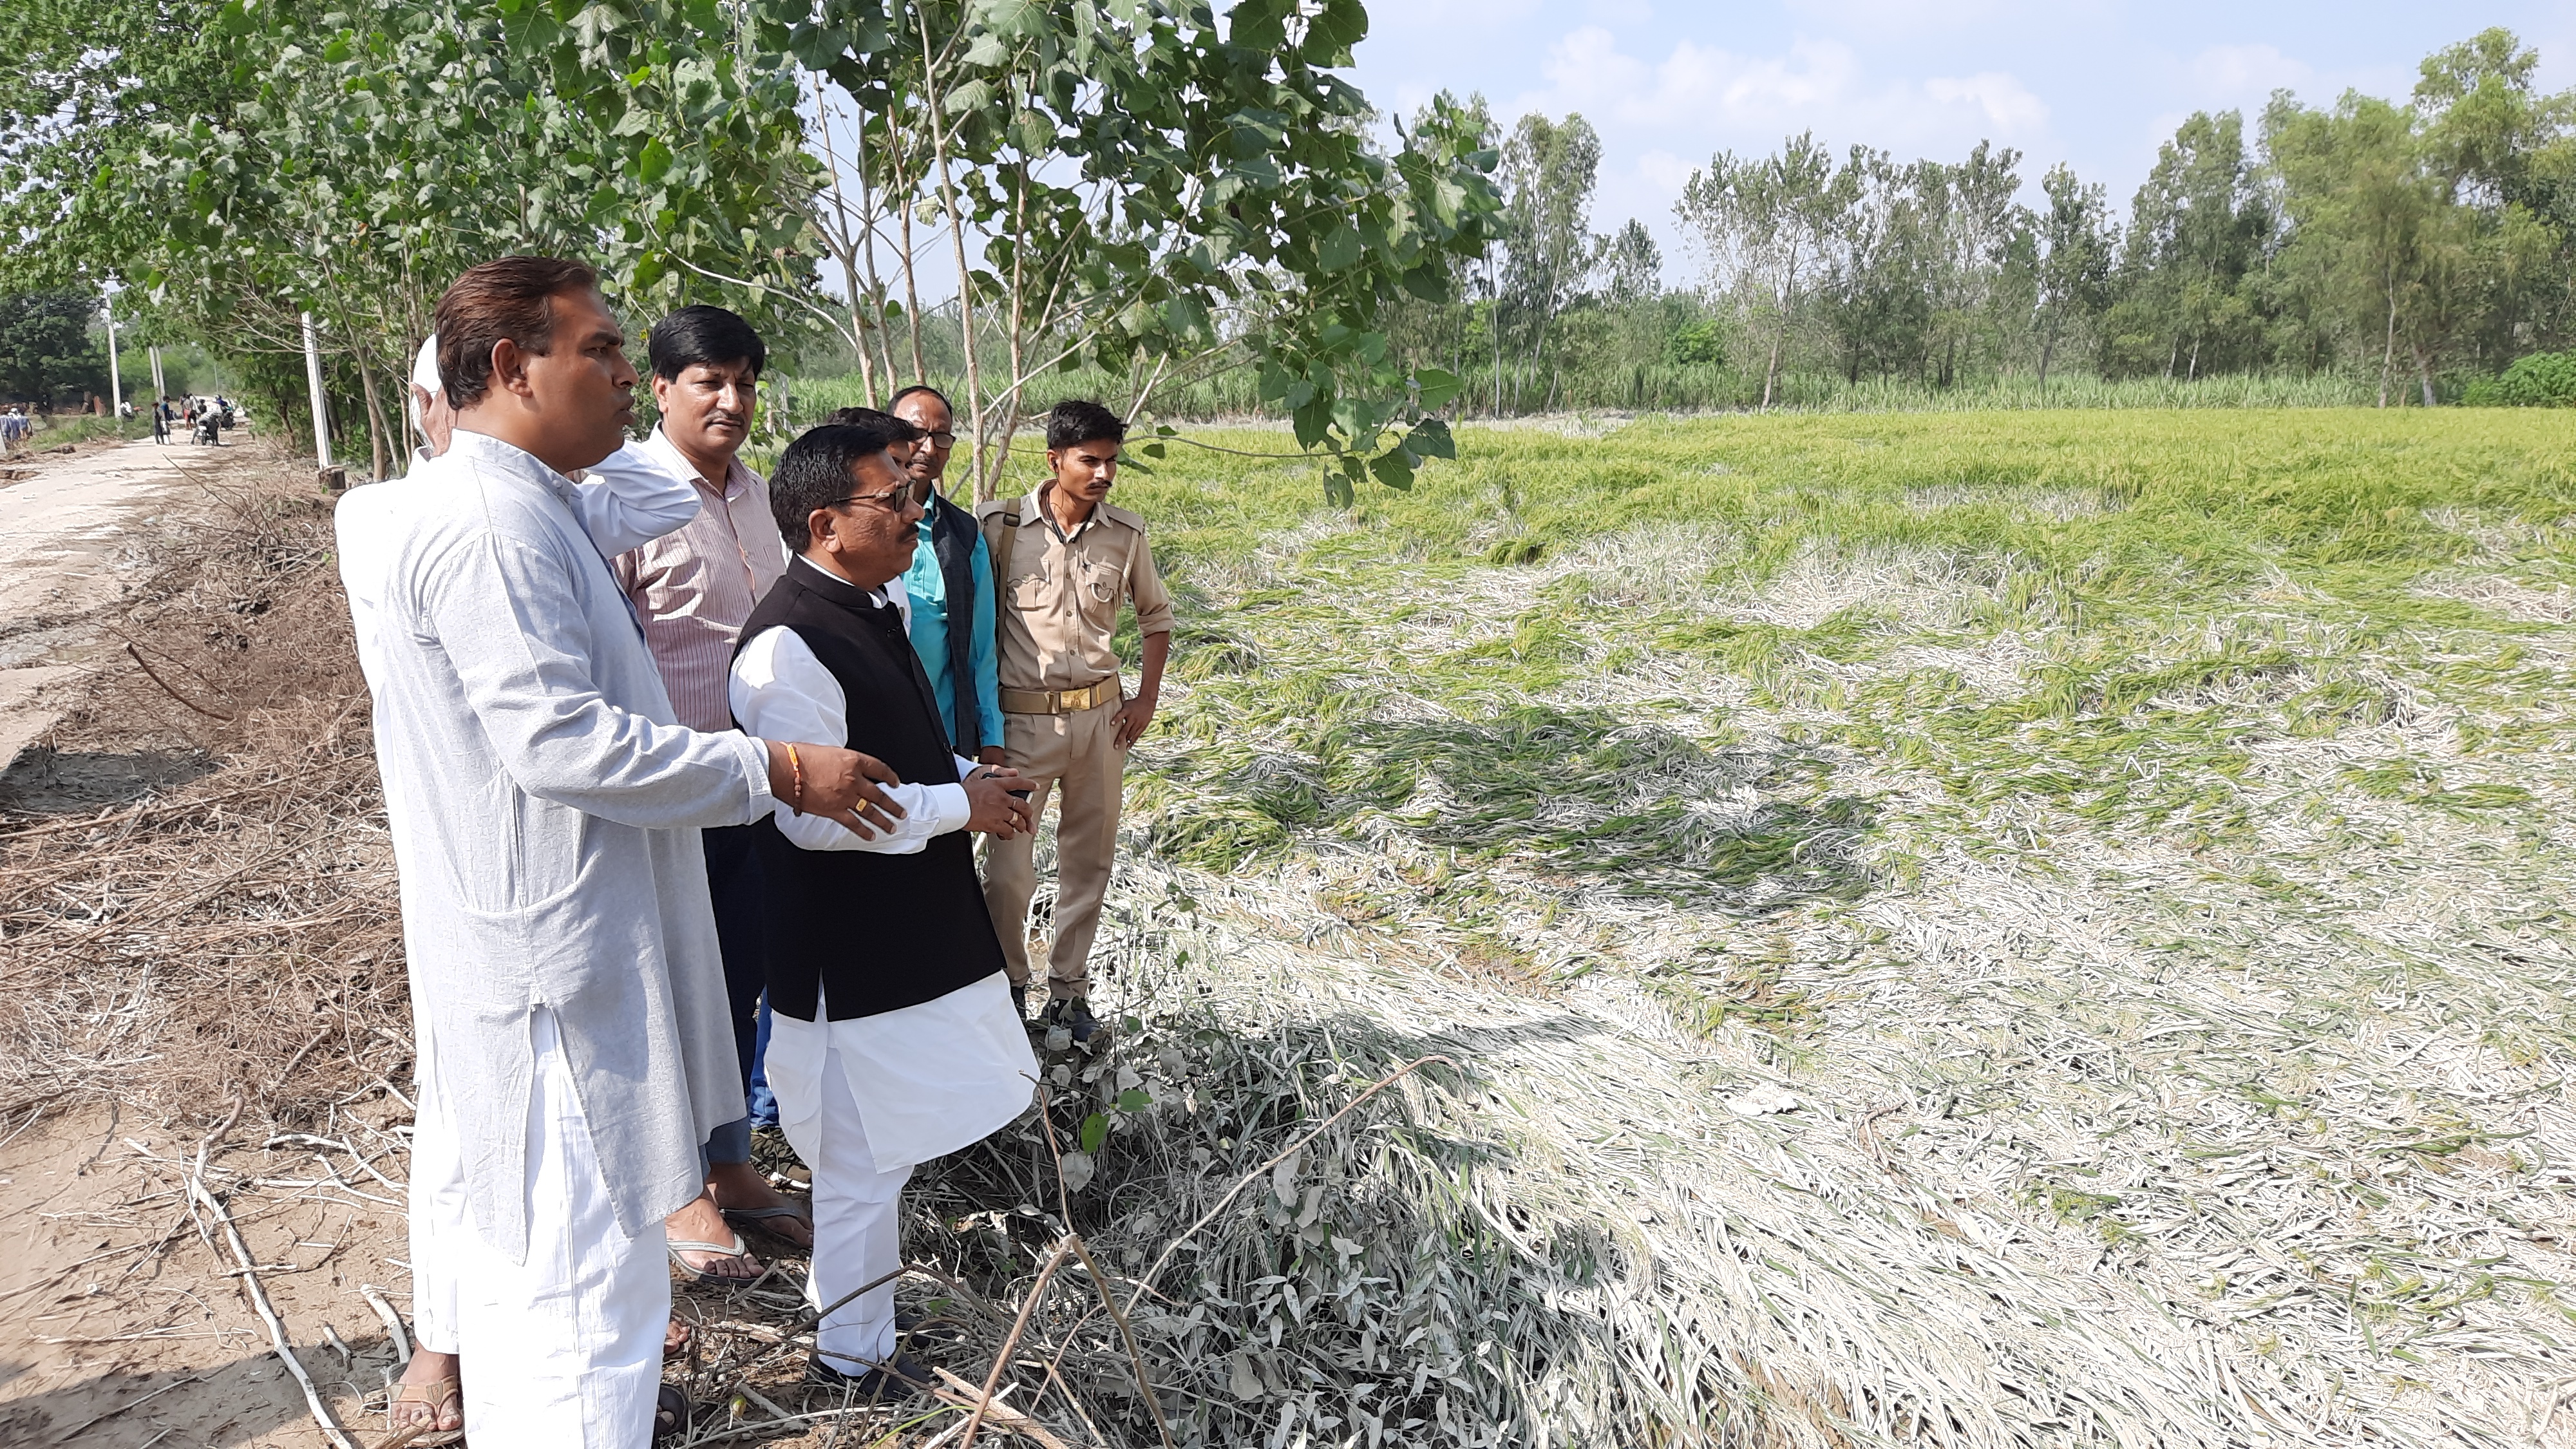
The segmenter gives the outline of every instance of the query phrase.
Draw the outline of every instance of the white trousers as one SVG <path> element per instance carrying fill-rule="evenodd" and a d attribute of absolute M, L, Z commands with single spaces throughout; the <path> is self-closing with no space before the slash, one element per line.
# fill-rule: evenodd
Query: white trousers
<path fill-rule="evenodd" d="M 862 1285 L 895 1272 L 902 1264 L 898 1199 L 912 1168 L 881 1172 L 876 1167 L 862 1117 L 849 1088 L 838 1048 L 828 1049 L 820 1077 L 819 1152 L 811 1159 L 814 1239 L 807 1293 L 816 1309 L 831 1304 Z M 819 1327 L 817 1352 L 823 1366 L 854 1376 L 891 1359 L 895 1351 L 894 1283 L 891 1279 L 834 1312 Z M 781 1100 L 782 1116 L 805 1118 L 804 1104 Z M 793 1087 L 779 1083 L 782 1100 Z"/>
<path fill-rule="evenodd" d="M 528 1249 L 524 1261 L 512 1261 L 482 1240 L 467 1205 L 459 1125 L 448 1111 L 434 1071 L 424 1083 L 414 1132 L 411 1219 L 415 1313 L 424 1349 L 460 1354 L 465 1430 L 475 1449 L 648 1449 L 661 1374 L 661 1353 L 671 1305 L 663 1226 L 658 1220 L 631 1238 L 618 1225 L 551 1011 L 539 1009 L 531 1022 L 535 1064 L 529 1108 L 527 1178 Z"/>

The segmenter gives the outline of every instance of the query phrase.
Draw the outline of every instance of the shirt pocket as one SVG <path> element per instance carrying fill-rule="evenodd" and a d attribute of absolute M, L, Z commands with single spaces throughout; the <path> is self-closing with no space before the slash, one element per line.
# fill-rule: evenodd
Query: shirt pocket
<path fill-rule="evenodd" d="M 1077 604 L 1086 625 L 1100 633 L 1104 638 L 1115 630 L 1121 572 L 1115 564 L 1087 558 L 1082 564 L 1075 591 Z"/>
<path fill-rule="evenodd" d="M 1045 572 L 1041 570 L 1019 576 L 1009 581 L 1008 592 L 1012 607 L 1017 611 L 1028 613 L 1040 612 L 1046 608 L 1048 601 L 1049 581 Z"/>

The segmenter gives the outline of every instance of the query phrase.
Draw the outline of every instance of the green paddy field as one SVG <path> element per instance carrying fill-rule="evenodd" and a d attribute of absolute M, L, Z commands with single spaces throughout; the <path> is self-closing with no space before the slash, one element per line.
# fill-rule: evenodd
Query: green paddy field
<path fill-rule="evenodd" d="M 1130 767 L 1130 828 L 1116 935 L 1132 1028 L 1100 1091 L 1135 1082 L 1157 1105 L 1116 1116 L 1092 1191 L 1103 1241 L 1159 1252 L 1177 1215 L 1403 1060 L 1442 1054 L 1263 1184 L 1259 1210 L 1184 1246 L 1137 1322 L 1210 1443 L 2247 1445 L 2576 1443 L 2576 1299 L 2566 1292 L 2576 1160 L 2571 687 L 2576 659 L 2576 418 L 2548 412 L 2305 409 L 1767 416 L 1461 430 L 1459 460 L 1336 511 L 1310 466 L 1180 445 L 1116 494 L 1149 519 L 1184 619 L 1162 717 Z M 1246 453 L 1284 449 L 1284 433 L 1193 432 Z"/>

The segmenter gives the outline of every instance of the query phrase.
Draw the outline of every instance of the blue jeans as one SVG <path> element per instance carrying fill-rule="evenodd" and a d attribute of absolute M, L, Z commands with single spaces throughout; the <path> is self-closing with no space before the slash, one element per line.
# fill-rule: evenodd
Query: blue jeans
<path fill-rule="evenodd" d="M 780 1124 L 777 1103 L 765 1075 L 765 1056 L 771 1029 L 771 1011 L 764 992 L 758 1006 L 755 1050 L 748 1087 L 749 1126 L 776 1129 Z"/>
<path fill-rule="evenodd" d="M 750 1131 L 766 1103 L 766 1121 L 775 1123 L 776 1111 L 760 1067 L 766 1043 L 765 964 L 761 939 L 762 887 L 752 825 L 706 829 L 701 833 L 717 935 L 725 973 L 731 1024 L 747 1095 L 757 1094 L 749 1117 L 716 1129 L 706 1143 L 706 1157 L 714 1164 L 749 1162 Z"/>

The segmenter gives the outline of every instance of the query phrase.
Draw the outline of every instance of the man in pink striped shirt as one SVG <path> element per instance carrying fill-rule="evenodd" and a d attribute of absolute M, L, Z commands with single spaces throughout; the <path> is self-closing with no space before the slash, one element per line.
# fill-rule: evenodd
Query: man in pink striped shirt
<path fill-rule="evenodd" d="M 652 389 L 662 420 L 640 449 L 676 475 L 693 480 L 704 505 L 691 523 L 615 558 L 612 571 L 636 609 L 678 722 L 696 730 L 732 729 L 727 687 L 738 633 L 787 562 L 764 480 L 737 460 L 753 420 L 765 346 L 744 318 L 715 306 L 690 306 L 669 315 L 652 329 L 648 343 Z M 810 1222 L 750 1166 L 750 1123 L 748 1119 L 718 1129 L 707 1143 L 708 1192 L 668 1220 L 672 1260 L 696 1280 L 748 1280 L 762 1270 L 730 1223 L 750 1221 L 800 1247 L 811 1244 Z M 741 1067 L 747 1086 L 754 1068 L 758 1009 L 764 984 L 758 867 L 748 826 L 704 830 L 702 837 Z"/>

